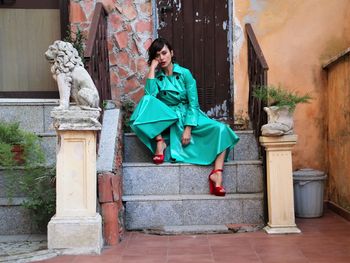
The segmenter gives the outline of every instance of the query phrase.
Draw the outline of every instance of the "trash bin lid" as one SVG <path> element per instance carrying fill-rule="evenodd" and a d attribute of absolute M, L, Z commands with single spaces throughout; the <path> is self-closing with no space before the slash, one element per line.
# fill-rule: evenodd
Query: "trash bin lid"
<path fill-rule="evenodd" d="M 322 171 L 316 170 L 309 168 L 305 168 L 293 172 L 293 179 L 300 180 L 315 180 L 326 179 L 327 175 Z"/>

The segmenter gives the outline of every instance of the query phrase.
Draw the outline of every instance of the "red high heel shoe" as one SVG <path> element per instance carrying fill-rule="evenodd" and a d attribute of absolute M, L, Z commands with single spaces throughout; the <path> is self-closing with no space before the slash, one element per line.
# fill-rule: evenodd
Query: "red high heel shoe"
<path fill-rule="evenodd" d="M 153 162 L 156 164 L 162 164 L 164 161 L 164 152 L 166 148 L 166 145 L 163 138 L 159 138 L 161 139 L 156 139 L 156 142 L 162 141 L 163 143 L 163 154 L 155 154 L 153 158 Z"/>
<path fill-rule="evenodd" d="M 223 169 L 219 169 L 215 170 L 212 170 L 208 177 L 209 181 L 209 186 L 210 194 L 213 194 L 217 196 L 225 196 L 226 192 L 224 188 L 225 187 L 220 186 L 216 186 L 216 183 L 209 177 L 213 174 L 217 172 L 223 172 Z"/>

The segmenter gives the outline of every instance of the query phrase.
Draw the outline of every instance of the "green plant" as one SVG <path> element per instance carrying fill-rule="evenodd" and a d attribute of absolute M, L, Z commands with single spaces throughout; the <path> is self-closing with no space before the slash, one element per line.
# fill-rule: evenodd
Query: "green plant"
<path fill-rule="evenodd" d="M 19 128 L 19 123 L 10 123 L 2 122 L 0 125 L 0 166 L 13 166 L 17 164 L 15 158 L 14 153 L 12 150 L 14 145 L 20 145 L 23 150 L 23 153 L 21 157 L 23 161 L 23 165 L 28 166 L 34 166 L 42 164 L 44 161 L 44 155 L 40 143 L 39 138 L 35 134 L 23 130 Z"/>
<path fill-rule="evenodd" d="M 130 119 L 130 118 L 135 108 L 135 102 L 129 99 L 122 101 L 123 120 L 123 128 L 124 132 L 131 132 L 130 123 L 129 125 Z"/>
<path fill-rule="evenodd" d="M 46 226 L 48 222 L 55 212 L 55 184 L 54 180 L 55 176 L 55 169 L 44 166 L 45 162 L 44 154 L 40 144 L 39 137 L 33 133 L 20 129 L 19 123 L 6 123 L 0 123 L 0 166 L 2 166 L 5 178 L 8 199 L 11 201 L 16 192 L 22 192 L 26 194 L 26 200 L 22 205 L 28 209 L 34 224 L 38 229 L 43 230 Z M 16 160 L 12 149 L 14 145 L 20 145 L 23 150 L 20 161 Z"/>
<path fill-rule="evenodd" d="M 55 176 L 55 168 L 37 167 L 31 170 L 31 172 L 26 174 L 20 178 L 18 184 L 21 191 L 27 193 L 27 199 L 23 202 L 23 206 L 29 211 L 31 218 L 39 230 L 45 231 L 47 225 L 52 216 L 55 214 L 56 203 Z"/>
<path fill-rule="evenodd" d="M 68 26 L 67 33 L 67 37 L 63 39 L 65 40 L 63 41 L 70 42 L 73 46 L 76 50 L 77 50 L 79 55 L 83 62 L 84 62 L 84 43 L 86 39 L 86 38 L 80 28 L 78 26 L 75 32 L 73 31 L 71 26 Z"/>
<path fill-rule="evenodd" d="M 312 98 L 309 94 L 301 95 L 300 95 L 296 92 L 292 91 L 288 91 L 282 88 L 281 86 L 277 87 L 270 85 L 272 86 L 259 86 L 254 89 L 253 96 L 263 101 L 269 105 L 270 106 L 276 106 L 280 107 L 285 106 L 289 107 L 289 109 L 292 113 L 294 111 L 297 104 L 302 103 L 309 103 Z"/>

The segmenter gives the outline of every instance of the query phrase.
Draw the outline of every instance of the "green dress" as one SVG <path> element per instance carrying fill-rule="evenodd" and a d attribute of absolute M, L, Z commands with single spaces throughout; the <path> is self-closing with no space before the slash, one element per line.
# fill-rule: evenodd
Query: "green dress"
<path fill-rule="evenodd" d="M 156 148 L 155 137 L 160 134 L 165 138 L 167 145 L 165 160 L 173 162 L 183 162 L 202 165 L 209 165 L 215 160 L 217 155 L 227 149 L 226 156 L 226 160 L 229 152 L 240 139 L 227 125 L 211 119 L 203 112 L 200 110 L 198 100 L 196 82 L 189 70 L 174 63 L 173 68 L 173 75 L 167 77 L 162 70 L 157 72 L 154 79 L 147 79 L 145 87 L 145 94 L 138 104 L 130 119 L 130 125 L 132 129 L 143 143 L 154 153 Z M 185 126 L 192 126 L 191 139 L 189 145 L 183 146 L 181 142 L 182 134 Z"/>

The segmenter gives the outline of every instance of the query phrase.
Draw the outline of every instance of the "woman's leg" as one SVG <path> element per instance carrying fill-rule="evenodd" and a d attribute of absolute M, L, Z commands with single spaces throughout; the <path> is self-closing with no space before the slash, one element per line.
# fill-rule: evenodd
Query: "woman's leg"
<path fill-rule="evenodd" d="M 166 145 L 162 137 L 162 135 L 159 135 L 155 137 L 156 143 L 157 143 L 155 155 L 156 153 L 156 155 L 163 154 L 164 150 L 166 147 Z"/>
<path fill-rule="evenodd" d="M 214 170 L 221 169 L 223 169 L 224 161 L 226 153 L 226 150 L 224 150 L 224 151 L 217 155 L 217 156 L 214 163 Z M 218 171 L 210 176 L 210 179 L 215 182 L 216 186 L 222 186 L 222 172 L 220 172 Z"/>

